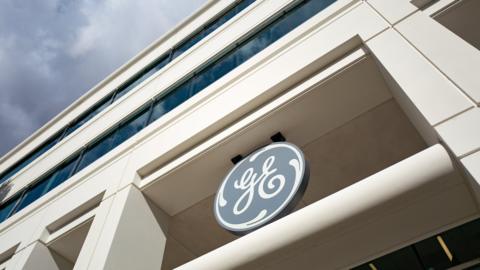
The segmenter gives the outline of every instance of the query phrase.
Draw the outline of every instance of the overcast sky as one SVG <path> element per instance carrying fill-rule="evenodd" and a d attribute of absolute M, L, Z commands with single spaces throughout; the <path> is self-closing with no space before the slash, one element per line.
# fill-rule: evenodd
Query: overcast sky
<path fill-rule="evenodd" d="M 205 0 L 59 0 L 0 0 L 0 156 L 9 151 L 88 90 L 144 48 L 201 6 Z"/>

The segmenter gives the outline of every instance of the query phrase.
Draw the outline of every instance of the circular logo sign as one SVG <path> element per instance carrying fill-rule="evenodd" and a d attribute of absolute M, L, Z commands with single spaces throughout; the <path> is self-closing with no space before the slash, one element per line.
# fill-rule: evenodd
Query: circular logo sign
<path fill-rule="evenodd" d="M 257 150 L 235 165 L 223 181 L 217 193 L 214 204 L 214 211 L 216 219 L 221 226 L 235 234 L 240 235 L 246 234 L 283 216 L 293 209 L 305 191 L 309 175 L 306 161 L 303 154 L 299 148 L 292 144 L 284 142 L 277 142 Z"/>

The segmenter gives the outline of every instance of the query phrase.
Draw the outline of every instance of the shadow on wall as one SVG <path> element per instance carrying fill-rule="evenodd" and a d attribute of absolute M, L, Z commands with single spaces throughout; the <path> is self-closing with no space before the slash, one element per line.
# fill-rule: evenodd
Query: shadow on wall
<path fill-rule="evenodd" d="M 11 189 L 12 185 L 11 186 L 10 182 L 5 182 L 1 185 L 0 186 L 0 202 L 3 201 L 3 200 L 7 195 Z"/>

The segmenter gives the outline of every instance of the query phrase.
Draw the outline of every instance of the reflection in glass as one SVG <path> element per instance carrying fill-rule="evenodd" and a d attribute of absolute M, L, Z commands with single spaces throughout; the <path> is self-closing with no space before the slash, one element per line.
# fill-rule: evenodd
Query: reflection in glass
<path fill-rule="evenodd" d="M 448 269 L 480 258 L 480 218 L 437 235 L 431 237 L 404 248 L 391 253 L 355 268 L 353 270 L 365 270 L 371 262 L 379 270 L 404 269 L 427 269 L 431 270 L 442 269 Z"/>
<path fill-rule="evenodd" d="M 190 97 L 191 81 L 186 81 L 188 82 L 182 84 L 177 88 L 176 88 L 165 96 L 160 99 L 154 103 L 153 108 L 152 114 L 150 118 L 149 123 L 151 123 L 182 103 Z"/>
<path fill-rule="evenodd" d="M 19 200 L 20 196 L 18 196 L 14 198 L 9 200 L 1 205 L 0 208 L 0 222 L 2 222 L 11 215 L 10 214 L 10 213 Z"/>
<path fill-rule="evenodd" d="M 45 194 L 47 190 L 47 187 L 49 183 L 48 179 L 47 177 L 46 181 L 40 181 L 27 190 L 27 192 L 25 193 L 17 207 L 15 208 L 15 212 L 17 212 L 21 210 Z"/>
<path fill-rule="evenodd" d="M 430 269 L 445 269 L 449 267 L 453 266 L 451 261 L 448 256 L 443 249 L 437 238 L 433 237 L 428 239 L 421 241 L 415 244 L 415 249 L 416 249 L 421 260 L 424 266 Z"/>
<path fill-rule="evenodd" d="M 175 48 L 173 52 L 172 59 L 174 59 L 192 47 L 201 40 L 205 37 L 204 33 L 205 32 L 201 31 L 200 32 L 194 35 L 176 48 Z"/>
<path fill-rule="evenodd" d="M 161 57 L 154 62 L 154 63 L 150 65 L 130 79 L 123 85 L 118 89 L 116 94 L 114 100 L 115 101 L 119 99 L 138 85 L 163 67 L 169 62 L 169 58 L 168 54 L 166 54 Z"/>
<path fill-rule="evenodd" d="M 92 163 L 109 151 L 113 148 L 112 145 L 112 135 L 108 134 L 87 148 L 81 158 L 77 171 L 79 171 Z"/>
<path fill-rule="evenodd" d="M 78 155 L 64 163 L 60 166 L 53 172 L 51 176 L 50 183 L 47 189 L 47 192 L 53 189 L 62 183 L 67 179 L 68 179 L 73 172 L 74 167 L 77 161 L 79 156 Z"/>
<path fill-rule="evenodd" d="M 77 120 L 68 127 L 64 137 L 66 137 L 95 116 L 100 112 L 104 110 L 105 108 L 111 104 L 112 100 L 112 95 L 109 95 L 96 104 L 86 112 L 80 116 Z"/>
<path fill-rule="evenodd" d="M 112 147 L 115 147 L 122 143 L 145 127 L 149 112 L 148 107 L 142 110 L 128 119 L 118 127 L 117 131 L 116 131 L 112 141 Z"/>
<path fill-rule="evenodd" d="M 38 157 L 53 147 L 60 138 L 63 132 L 63 129 L 61 132 L 57 133 L 35 150 L 29 155 L 25 157 L 14 165 L 5 171 L 0 177 L 0 184 L 7 180 L 8 179 L 19 171 L 25 167 Z"/>

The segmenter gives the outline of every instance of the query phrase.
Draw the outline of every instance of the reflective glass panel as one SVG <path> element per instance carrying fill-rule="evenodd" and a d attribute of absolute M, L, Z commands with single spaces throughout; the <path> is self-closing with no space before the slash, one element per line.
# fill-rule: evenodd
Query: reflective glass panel
<path fill-rule="evenodd" d="M 172 59 L 174 59 L 186 51 L 212 32 L 216 30 L 226 22 L 239 13 L 255 1 L 253 0 L 244 0 L 237 4 L 205 26 L 204 25 L 204 29 L 199 31 L 183 42 L 174 49 Z"/>
<path fill-rule="evenodd" d="M 16 198 L 11 199 L 4 203 L 0 206 L 0 222 L 2 222 L 7 218 L 9 217 L 10 213 L 17 202 L 19 198 L 20 197 L 16 197 Z"/>
<path fill-rule="evenodd" d="M 193 78 L 192 77 L 191 84 L 191 88 L 190 95 L 193 95 L 199 92 L 215 81 L 217 79 L 213 73 L 212 71 L 212 67 L 208 68 L 208 69 L 201 72 Z"/>
<path fill-rule="evenodd" d="M 182 103 L 190 97 L 191 83 L 190 79 L 187 82 L 174 89 L 169 93 L 154 103 L 152 114 L 149 123 L 151 123 Z"/>
<path fill-rule="evenodd" d="M 61 135 L 62 135 L 63 131 L 61 131 L 48 140 L 44 143 L 37 149 L 21 160 L 21 161 L 14 165 L 6 171 L 4 172 L 0 178 L 0 183 L 4 182 L 16 173 L 25 167 L 38 157 L 47 151 L 52 147 L 53 147 L 58 140 L 59 140 Z"/>
<path fill-rule="evenodd" d="M 447 246 L 448 246 L 456 260 L 457 260 L 461 263 L 469 261 L 476 258 L 480 258 L 480 219 L 476 219 L 478 220 L 473 221 L 451 230 L 441 234 Z"/>
<path fill-rule="evenodd" d="M 15 212 L 17 212 L 21 210 L 42 196 L 46 193 L 50 178 L 41 181 L 37 183 L 28 189 L 22 198 L 22 199 L 18 205 L 15 210 Z"/>
<path fill-rule="evenodd" d="M 181 44 L 176 48 L 175 48 L 173 52 L 172 59 L 174 59 L 192 47 L 201 40 L 205 37 L 204 33 L 205 32 L 201 31 L 200 32 L 194 35 Z"/>
<path fill-rule="evenodd" d="M 393 252 L 377 259 L 371 262 L 378 270 L 399 269 L 429 269 L 427 270 L 449 269 L 472 261 L 480 258 L 480 218 L 447 231 L 424 240 L 402 249 Z M 368 263 L 353 269 L 368 269 L 370 263 Z M 477 268 L 473 267 L 472 270 Z"/>
<path fill-rule="evenodd" d="M 75 165 L 78 159 L 78 155 L 64 163 L 56 169 L 54 173 L 52 173 L 50 184 L 47 189 L 47 192 L 53 189 L 57 186 L 59 185 L 69 178 L 73 171 Z"/>
<path fill-rule="evenodd" d="M 77 120 L 68 127 L 64 137 L 68 136 L 70 134 L 81 126 L 100 112 L 104 109 L 111 104 L 112 94 L 111 94 L 92 107 L 86 112 L 80 116 Z"/>
<path fill-rule="evenodd" d="M 407 269 L 412 270 L 423 270 L 423 267 L 417 259 L 415 252 L 411 246 L 404 248 L 397 251 L 384 256 L 373 261 L 372 263 L 377 269 L 388 270 L 403 270 Z"/>
<path fill-rule="evenodd" d="M 122 86 L 119 88 L 116 94 L 114 99 L 117 100 L 130 91 L 142 82 L 151 76 L 157 71 L 159 70 L 167 64 L 168 64 L 169 60 L 169 56 L 170 55 L 166 54 L 156 61 L 151 65 L 146 68 L 138 74 L 129 80 Z"/>
<path fill-rule="evenodd" d="M 449 258 L 443 249 L 441 244 L 438 240 L 443 241 L 442 238 L 437 239 L 437 237 L 432 237 L 417 243 L 414 246 L 417 251 L 421 261 L 424 266 L 428 269 L 445 269 L 449 267 L 454 266 L 453 265 Z"/>
<path fill-rule="evenodd" d="M 135 114 L 130 118 L 128 119 L 118 127 L 113 138 L 112 145 L 114 147 L 119 145 L 132 136 L 144 128 L 146 124 L 147 119 L 149 112 L 148 107 Z"/>
<path fill-rule="evenodd" d="M 113 147 L 112 143 L 113 135 L 115 135 L 110 133 L 105 136 L 95 143 L 87 148 L 84 153 L 79 164 L 77 171 L 79 171 L 92 163 L 101 157 L 106 153 L 110 151 Z"/>

